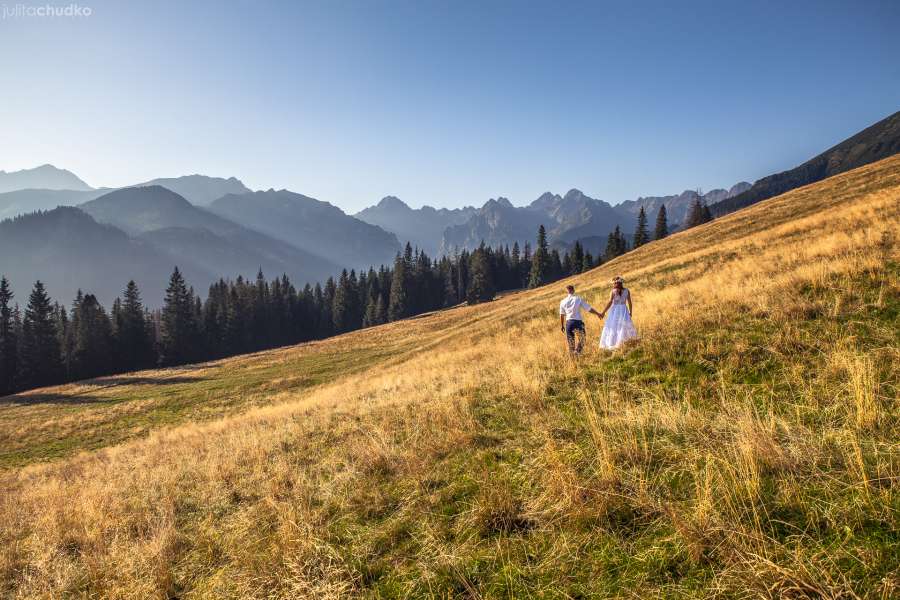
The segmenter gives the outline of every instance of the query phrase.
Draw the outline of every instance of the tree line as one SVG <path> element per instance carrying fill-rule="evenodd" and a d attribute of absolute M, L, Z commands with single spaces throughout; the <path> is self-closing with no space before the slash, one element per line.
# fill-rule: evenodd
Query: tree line
<path fill-rule="evenodd" d="M 618 227 L 609 235 L 603 255 L 596 258 L 577 241 L 565 253 L 549 247 L 545 226 L 540 226 L 533 252 L 529 244 L 490 248 L 483 243 L 476 249 L 434 259 L 407 243 L 392 265 L 366 271 L 344 270 L 338 278 L 297 289 L 286 275 L 268 281 L 260 271 L 255 279 L 220 280 L 210 286 L 205 300 L 201 300 L 176 266 L 170 277 L 162 309 L 150 310 L 143 305 L 137 284 L 131 280 L 108 312 L 93 294 L 79 292 L 69 308 L 52 301 L 41 281 L 36 282 L 22 311 L 5 276 L 0 278 L 0 395 L 48 385 L 150 368 L 181 365 L 324 338 L 464 303 L 473 304 L 492 300 L 498 292 L 541 285 L 588 270 L 650 240 L 646 215 L 642 207 L 631 244 Z M 665 206 L 659 208 L 653 239 L 668 236 Z"/>

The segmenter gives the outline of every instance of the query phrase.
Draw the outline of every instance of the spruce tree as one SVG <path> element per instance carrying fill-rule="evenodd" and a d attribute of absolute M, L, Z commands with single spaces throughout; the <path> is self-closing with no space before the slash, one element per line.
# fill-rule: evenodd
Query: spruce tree
<path fill-rule="evenodd" d="M 333 314 L 332 314 L 335 295 L 337 287 L 333 277 L 329 277 L 326 281 L 323 291 L 321 309 L 320 324 L 321 328 L 320 333 L 320 337 L 328 337 L 334 333 Z"/>
<path fill-rule="evenodd" d="M 593 257 L 589 251 L 585 251 L 582 263 L 581 272 L 585 272 L 592 269 L 595 266 Z"/>
<path fill-rule="evenodd" d="M 654 240 L 662 240 L 669 235 L 667 220 L 667 212 L 664 204 L 659 208 L 656 220 L 654 238 Z"/>
<path fill-rule="evenodd" d="M 10 288 L 8 281 L 5 276 L 0 278 L 0 397 L 15 392 L 15 381 L 18 368 L 18 343 L 11 302 L 14 296 Z"/>
<path fill-rule="evenodd" d="M 443 307 L 449 307 L 457 304 L 457 298 L 458 298 L 454 274 L 452 267 L 447 260 L 448 263 L 443 275 L 444 284 L 443 293 Z"/>
<path fill-rule="evenodd" d="M 571 265 L 571 274 L 576 274 L 585 270 L 584 265 L 585 252 L 581 243 L 577 239 L 572 250 Z"/>
<path fill-rule="evenodd" d="M 634 247 L 636 248 L 643 245 L 649 241 L 649 237 L 647 223 L 647 217 L 643 206 L 641 206 L 638 215 L 637 225 L 634 236 Z"/>
<path fill-rule="evenodd" d="M 191 361 L 195 356 L 194 350 L 198 341 L 197 336 L 197 327 L 194 321 L 194 304 L 192 296 L 179 269 L 175 267 L 168 285 L 161 317 L 160 362 L 167 366 L 183 364 Z"/>
<path fill-rule="evenodd" d="M 74 339 L 73 373 L 75 379 L 93 378 L 111 371 L 112 356 L 112 337 L 111 326 L 108 316 L 93 294 L 86 294 L 77 307 L 78 319 L 72 318 L 73 324 L 77 323 L 77 327 L 73 327 Z"/>
<path fill-rule="evenodd" d="M 608 261 L 627 252 L 627 242 L 618 225 L 614 229 L 608 236 L 606 249 L 604 255 L 604 259 Z"/>
<path fill-rule="evenodd" d="M 524 244 L 523 255 L 520 264 L 519 283 L 519 287 L 528 287 L 530 280 L 530 273 L 532 265 L 532 260 L 530 243 L 526 241 Z"/>
<path fill-rule="evenodd" d="M 380 296 L 369 299 L 365 311 L 362 327 L 365 328 L 373 326 L 378 324 L 377 319 L 377 307 Z"/>
<path fill-rule="evenodd" d="M 408 258 L 405 254 L 402 258 L 399 254 L 396 259 L 392 277 L 388 309 L 388 317 L 390 321 L 395 321 L 403 318 L 409 315 L 409 281 L 410 275 L 409 271 L 411 259 L 411 248 L 407 243 Z"/>
<path fill-rule="evenodd" d="M 457 282 L 456 289 L 457 295 L 455 304 L 465 301 L 468 293 L 467 290 L 469 279 L 468 265 L 469 261 L 469 253 L 464 249 L 455 259 L 457 266 Z"/>
<path fill-rule="evenodd" d="M 22 387 L 27 388 L 41 387 L 58 383 L 62 374 L 61 353 L 53 307 L 42 283 L 37 281 L 30 295 L 23 320 L 20 350 Z"/>
<path fill-rule="evenodd" d="M 472 253 L 469 262 L 469 271 L 470 279 L 467 294 L 467 302 L 471 305 L 492 300 L 495 294 L 492 275 L 487 253 L 483 246 Z"/>
<path fill-rule="evenodd" d="M 352 313 L 352 296 L 354 292 L 351 288 L 348 273 L 345 268 L 341 274 L 338 282 L 333 302 L 332 315 L 335 333 L 343 333 L 351 329 Z"/>
<path fill-rule="evenodd" d="M 116 354 L 121 368 L 126 371 L 133 371 L 151 366 L 154 361 L 152 341 L 149 335 L 145 313 L 137 284 L 132 280 L 127 284 L 123 294 L 123 298 L 115 312 L 115 340 Z M 227 293 L 225 289 L 225 282 L 221 281 L 217 289 L 216 296 L 219 302 L 224 302 L 225 298 L 221 297 Z M 224 324 L 224 315 L 215 318 L 216 325 Z M 217 334 L 215 342 L 222 340 Z M 210 323 L 207 327 L 211 329 L 214 325 Z M 211 306 L 206 312 L 213 311 Z"/>
<path fill-rule="evenodd" d="M 703 224 L 704 223 L 710 222 L 714 219 L 711 212 L 709 206 L 704 203 L 703 202 L 701 219 Z"/>
<path fill-rule="evenodd" d="M 550 281 L 551 275 L 551 259 L 544 225 L 540 225 L 538 230 L 537 243 L 536 247 L 532 256 L 530 273 L 528 287 L 533 288 L 541 286 Z"/>
<path fill-rule="evenodd" d="M 685 220 L 685 228 L 691 228 L 704 223 L 704 206 L 699 196 L 693 201 L 689 209 L 688 214 Z"/>
<path fill-rule="evenodd" d="M 519 287 L 521 277 L 520 275 L 522 267 L 522 258 L 520 248 L 517 240 L 513 245 L 512 250 L 510 267 L 511 265 L 511 273 L 513 280 L 510 287 Z"/>
<path fill-rule="evenodd" d="M 375 324 L 383 324 L 388 322 L 388 310 L 383 295 L 379 295 L 376 305 L 375 312 Z"/>

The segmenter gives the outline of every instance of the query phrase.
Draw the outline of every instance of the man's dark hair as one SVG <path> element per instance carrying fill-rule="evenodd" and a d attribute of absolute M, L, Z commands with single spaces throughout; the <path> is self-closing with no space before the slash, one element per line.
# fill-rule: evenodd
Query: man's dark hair
<path fill-rule="evenodd" d="M 575 289 L 574 285 L 569 284 L 569 285 L 566 286 L 566 290 L 571 293 L 574 293 Z"/>

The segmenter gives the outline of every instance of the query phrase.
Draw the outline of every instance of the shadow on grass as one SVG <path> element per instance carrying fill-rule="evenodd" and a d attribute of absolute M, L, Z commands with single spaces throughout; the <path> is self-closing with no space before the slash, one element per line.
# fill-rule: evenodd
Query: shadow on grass
<path fill-rule="evenodd" d="M 87 394 L 67 394 L 51 392 L 47 393 L 15 394 L 0 398 L 0 406 L 7 405 L 25 405 L 48 404 L 84 404 L 99 403 L 110 400 Z"/>
<path fill-rule="evenodd" d="M 164 377 L 119 375 L 97 378 L 81 382 L 77 385 L 87 389 L 76 392 L 26 392 L 0 397 L 0 406 L 7 405 L 64 404 L 84 404 L 114 402 L 118 399 L 92 395 L 97 391 L 122 386 L 163 386 L 198 383 L 208 379 L 203 377 L 183 376 Z"/>

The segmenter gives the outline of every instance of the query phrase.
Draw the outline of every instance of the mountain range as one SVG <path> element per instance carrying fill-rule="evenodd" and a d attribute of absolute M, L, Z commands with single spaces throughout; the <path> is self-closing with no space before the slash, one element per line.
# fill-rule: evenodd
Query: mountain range
<path fill-rule="evenodd" d="M 387 196 L 376 205 L 367 208 L 354 215 L 358 219 L 396 234 L 399 239 L 404 242 L 408 241 L 433 256 L 439 253 L 443 234 L 448 227 L 465 223 L 477 212 L 472 205 L 457 209 L 437 208 L 426 205 L 419 209 L 413 209 L 401 200 L 393 196 Z"/>
<path fill-rule="evenodd" d="M 67 302 L 81 288 L 94 294 L 108 307 L 130 278 L 138 282 L 148 306 L 160 306 L 168 277 L 176 264 L 199 293 L 218 278 L 254 277 L 260 269 L 269 277 L 287 274 L 296 286 L 323 281 L 346 268 L 365 268 L 392 260 L 401 247 L 395 235 L 351 217 L 328 203 L 288 192 L 251 192 L 237 180 L 191 176 L 164 181 L 170 186 L 190 193 L 197 202 L 204 202 L 219 191 L 235 190 L 242 193 L 228 194 L 213 208 L 194 205 L 183 196 L 162 185 L 131 186 L 114 190 L 71 190 L 21 189 L 0 194 L 0 214 L 12 217 L 3 221 L 0 233 L 0 273 L 8 277 L 20 298 L 41 278 L 54 298 Z M 259 227 L 253 227 L 226 216 L 230 213 Z"/>
<path fill-rule="evenodd" d="M 132 277 L 140 283 L 149 306 L 159 306 L 168 276 L 176 263 L 199 292 L 218 277 L 254 276 L 260 267 L 269 277 L 287 273 L 297 285 L 321 281 L 345 268 L 364 268 L 390 262 L 408 240 L 433 256 L 485 243 L 492 246 L 533 242 L 538 227 L 544 224 L 552 245 L 568 249 L 578 240 L 595 255 L 604 248 L 606 235 L 618 225 L 627 235 L 633 233 L 639 209 L 645 208 L 651 230 L 659 207 L 666 205 L 670 230 L 679 228 L 693 202 L 700 199 L 721 215 L 789 190 L 900 152 L 900 113 L 895 113 L 794 169 L 760 179 L 752 185 L 744 182 L 702 194 L 689 190 L 675 195 L 642 197 L 613 205 L 574 188 L 563 195 L 546 192 L 526 206 L 516 207 L 506 198 L 489 199 L 481 208 L 437 209 L 426 205 L 416 210 L 392 195 L 353 216 L 328 203 L 286 190 L 251 191 L 239 179 L 196 175 L 152 180 L 140 185 L 117 189 L 94 189 L 71 172 L 48 165 L 14 172 L 0 171 L 0 220 L 0 271 L 11 279 L 20 302 L 36 279 L 41 278 L 56 299 L 67 302 L 79 287 L 96 294 L 106 306 Z"/>
<path fill-rule="evenodd" d="M 748 182 L 741 182 L 728 189 L 716 189 L 702 195 L 692 189 L 671 196 L 643 197 L 614 205 L 590 197 L 574 188 L 562 196 L 547 191 L 525 207 L 516 207 L 506 198 L 489 199 L 480 209 L 469 206 L 459 209 L 436 209 L 427 205 L 415 210 L 394 196 L 385 197 L 376 205 L 367 208 L 354 215 L 359 219 L 395 233 L 401 241 L 409 241 L 432 255 L 448 254 L 458 250 L 475 248 L 483 241 L 490 246 L 521 244 L 534 241 L 538 227 L 542 224 L 546 227 L 551 244 L 561 248 L 571 247 L 577 239 L 594 247 L 606 243 L 606 237 L 617 225 L 629 234 L 634 230 L 640 208 L 644 207 L 651 225 L 661 205 L 666 204 L 670 228 L 677 228 L 683 221 L 692 203 L 698 198 L 710 206 L 751 188 Z"/>

